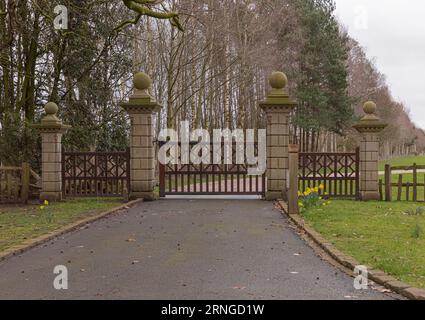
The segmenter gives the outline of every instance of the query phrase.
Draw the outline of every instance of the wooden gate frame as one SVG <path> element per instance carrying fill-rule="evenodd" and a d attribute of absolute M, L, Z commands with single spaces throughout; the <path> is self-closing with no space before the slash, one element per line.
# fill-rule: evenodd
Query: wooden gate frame
<path fill-rule="evenodd" d="M 181 196 L 188 195 L 195 195 L 199 196 L 204 195 L 208 196 L 233 195 L 259 195 L 265 198 L 266 188 L 266 172 L 259 176 L 249 176 L 247 166 L 239 164 L 229 165 L 224 164 L 198 165 L 188 164 L 190 165 L 164 165 L 158 161 L 159 175 L 159 193 L 161 198 L 171 195 Z M 185 181 L 190 181 L 191 177 L 200 178 L 200 184 L 185 184 Z M 159 142 L 159 148 L 163 146 L 166 142 Z M 235 152 L 234 142 L 231 152 Z M 191 142 L 191 146 L 199 144 Z M 225 180 L 224 187 L 221 183 Z M 218 186 L 215 185 L 218 181 Z"/>

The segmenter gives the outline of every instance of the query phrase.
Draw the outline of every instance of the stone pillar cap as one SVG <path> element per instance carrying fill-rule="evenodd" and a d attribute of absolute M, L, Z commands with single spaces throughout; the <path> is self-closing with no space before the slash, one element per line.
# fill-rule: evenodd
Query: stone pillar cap
<path fill-rule="evenodd" d="M 279 108 L 293 109 L 297 104 L 296 102 L 291 100 L 288 93 L 285 89 L 288 83 L 288 79 L 285 73 L 281 72 L 273 72 L 269 77 L 269 84 L 272 89 L 268 95 L 265 101 L 260 102 L 260 106 L 267 111 L 271 108 L 276 108 L 281 107 Z"/>
<path fill-rule="evenodd" d="M 130 97 L 128 102 L 122 103 L 121 105 L 126 111 L 130 113 L 145 112 L 157 112 L 161 110 L 162 106 L 158 104 L 154 97 L 150 95 L 149 91 L 152 85 L 152 80 L 149 75 L 143 72 L 139 72 L 134 75 L 133 81 L 134 93 Z"/>
<path fill-rule="evenodd" d="M 376 103 L 372 101 L 369 101 L 364 104 L 363 109 L 365 113 L 361 120 L 354 125 L 353 128 L 362 133 L 373 132 L 378 133 L 387 127 L 387 124 L 382 122 L 380 118 L 376 115 L 377 107 Z"/>
<path fill-rule="evenodd" d="M 40 124 L 35 124 L 31 126 L 36 129 L 42 132 L 50 132 L 65 133 L 69 129 L 73 127 L 63 124 L 62 120 L 57 117 L 57 115 L 59 108 L 57 104 L 53 102 L 48 102 L 44 108 L 46 115 L 42 119 Z"/>

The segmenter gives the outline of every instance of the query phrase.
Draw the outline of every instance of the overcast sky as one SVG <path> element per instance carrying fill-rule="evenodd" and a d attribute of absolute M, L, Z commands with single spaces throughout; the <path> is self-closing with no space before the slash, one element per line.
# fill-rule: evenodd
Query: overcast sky
<path fill-rule="evenodd" d="M 357 40 L 364 46 L 369 57 L 375 59 L 380 72 L 386 75 L 388 84 L 395 99 L 404 102 L 410 111 L 412 120 L 425 130 L 425 0 L 336 0 L 338 20 L 348 29 L 350 35 Z"/>

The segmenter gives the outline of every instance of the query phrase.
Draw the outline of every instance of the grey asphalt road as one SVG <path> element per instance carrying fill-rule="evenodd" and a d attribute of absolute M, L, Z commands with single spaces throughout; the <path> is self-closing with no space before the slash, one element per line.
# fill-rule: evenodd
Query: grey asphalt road
<path fill-rule="evenodd" d="M 150 203 L 142 203 L 126 212 L 94 223 L 82 230 L 77 231 L 0 263 L 0 299 L 244 299 L 391 299 L 387 295 L 371 289 L 367 291 L 356 291 L 353 287 L 353 279 L 321 260 L 305 242 L 301 240 L 278 210 L 274 208 L 272 203 L 255 200 L 164 200 Z M 56 265 L 66 265 L 69 271 L 69 289 L 60 291 L 53 289 L 54 271 Z"/>

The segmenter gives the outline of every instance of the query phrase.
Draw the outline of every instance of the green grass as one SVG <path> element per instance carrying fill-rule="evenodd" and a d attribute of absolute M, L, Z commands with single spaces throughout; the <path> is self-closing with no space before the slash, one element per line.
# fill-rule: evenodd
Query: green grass
<path fill-rule="evenodd" d="M 380 161 L 379 166 L 379 170 L 384 172 L 385 168 L 385 164 L 390 164 L 393 166 L 410 166 L 414 164 L 415 163 L 419 165 L 425 165 L 425 156 L 407 156 L 405 157 L 396 158 L 389 160 L 384 160 Z"/>
<path fill-rule="evenodd" d="M 15 245 L 21 244 L 27 240 L 39 237 L 50 232 L 83 219 L 91 217 L 109 209 L 116 207 L 123 203 L 121 199 L 78 199 L 59 203 L 51 204 L 42 209 L 38 206 L 0 206 L 0 252 Z"/>
<path fill-rule="evenodd" d="M 333 201 L 331 205 L 325 208 L 314 208 L 302 213 L 307 223 L 323 235 L 326 239 L 330 241 L 341 251 L 354 257 L 361 263 L 384 271 L 413 286 L 425 288 L 425 236 L 424 232 L 417 240 L 412 236 L 418 224 L 425 233 L 425 215 L 419 216 L 410 216 L 405 213 L 409 208 L 418 208 L 421 204 L 402 202 L 367 202 L 345 201 Z"/>

